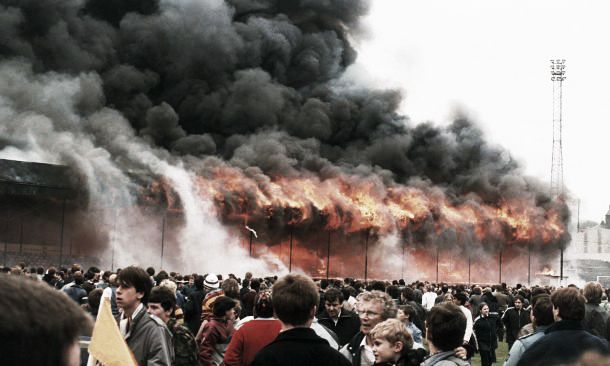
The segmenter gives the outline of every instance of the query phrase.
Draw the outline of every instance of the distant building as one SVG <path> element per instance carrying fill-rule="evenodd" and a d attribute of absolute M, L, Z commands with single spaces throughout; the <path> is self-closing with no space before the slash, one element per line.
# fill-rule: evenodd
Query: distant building
<path fill-rule="evenodd" d="M 586 228 L 572 234 L 572 240 L 566 251 L 566 258 L 568 258 L 569 266 L 572 267 L 576 275 L 587 281 L 592 281 L 597 280 L 597 276 L 610 276 L 610 208 L 605 215 L 605 219 L 598 225 Z"/>
<path fill-rule="evenodd" d="M 568 251 L 573 259 L 575 255 L 579 259 L 598 259 L 610 261 L 610 211 L 609 209 L 605 216 L 605 220 L 598 225 L 586 228 L 579 231 L 572 235 L 572 241 Z"/>

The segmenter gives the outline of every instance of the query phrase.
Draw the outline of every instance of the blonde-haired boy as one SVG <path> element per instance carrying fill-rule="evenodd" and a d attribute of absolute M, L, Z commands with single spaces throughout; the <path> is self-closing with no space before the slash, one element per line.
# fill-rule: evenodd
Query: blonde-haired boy
<path fill-rule="evenodd" d="M 370 334 L 373 341 L 373 352 L 375 356 L 375 364 L 381 364 L 385 363 L 396 364 L 402 359 L 413 346 L 413 339 L 403 322 L 397 319 L 388 319 L 378 324 L 371 330 Z"/>

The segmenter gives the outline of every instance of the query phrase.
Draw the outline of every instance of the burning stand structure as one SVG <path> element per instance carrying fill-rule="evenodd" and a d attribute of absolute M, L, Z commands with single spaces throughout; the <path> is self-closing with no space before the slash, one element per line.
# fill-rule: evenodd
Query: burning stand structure
<path fill-rule="evenodd" d="M 528 253 L 542 261 L 570 240 L 565 230 L 570 214 L 561 199 L 554 200 L 537 180 L 524 176 L 517 162 L 503 149 L 489 144 L 474 123 L 460 114 L 446 127 L 415 123 L 399 112 L 401 93 L 396 90 L 378 90 L 350 81 L 347 71 L 358 55 L 350 41 L 369 7 L 368 1 L 332 2 L 315 0 L 302 2 L 272 0 L 261 2 L 226 1 L 196 2 L 154 1 L 120 2 L 104 0 L 61 2 L 44 0 L 15 2 L 1 10 L 8 36 L 0 56 L 0 96 L 4 102 L 0 157 L 56 162 L 78 171 L 80 199 L 66 204 L 65 231 L 52 237 L 74 238 L 75 247 L 94 253 L 111 267 L 137 262 L 154 263 L 186 271 L 219 270 L 303 270 L 316 276 L 407 277 L 462 281 L 495 281 L 526 273 Z M 244 250 L 234 238 L 244 238 Z M 502 252 L 502 272 L 496 267 Z"/>
<path fill-rule="evenodd" d="M 493 263 L 493 253 L 486 252 L 466 233 L 455 235 L 460 230 L 450 230 L 455 223 L 444 222 L 442 235 L 437 236 L 436 248 L 433 252 L 416 240 L 427 240 L 417 226 L 416 220 L 406 224 L 393 245 L 384 244 L 383 227 L 371 225 L 378 214 L 374 209 L 362 207 L 371 217 L 363 216 L 360 226 L 344 207 L 335 207 L 336 217 L 312 206 L 308 212 L 297 207 L 260 207 L 250 204 L 251 211 L 232 212 L 217 193 L 215 204 L 224 222 L 236 236 L 241 236 L 250 256 L 257 257 L 263 254 L 271 254 L 287 265 L 289 271 L 298 268 L 316 277 L 398 278 L 405 277 L 450 282 L 501 282 L 504 270 L 505 277 L 523 281 L 525 273 L 530 283 L 531 247 L 528 236 L 518 237 L 518 231 L 524 227 L 510 228 L 514 244 L 527 243 L 525 247 L 516 245 L 499 247 L 497 266 Z M 91 229 L 92 222 L 87 220 L 85 195 L 77 189 L 79 179 L 66 167 L 1 160 L 4 174 L 1 184 L 6 227 L 3 238 L 5 262 L 10 252 L 14 260 L 26 242 L 37 245 L 51 242 L 51 250 L 41 249 L 41 262 L 56 265 L 66 264 L 66 256 L 72 258 L 73 245 L 77 247 L 79 254 L 94 258 L 106 240 L 112 244 L 111 259 L 103 259 L 96 264 L 115 268 L 115 248 L 112 228 Z M 164 179 L 152 179 L 145 175 L 132 173 L 131 177 L 139 188 L 137 206 L 159 224 L 158 237 L 159 266 L 176 265 L 173 255 L 179 248 L 177 232 L 184 223 L 181 200 Z M 48 222 L 29 230 L 27 226 L 32 219 L 15 213 L 12 203 L 24 194 L 31 200 L 50 200 L 48 206 L 40 211 L 49 212 Z M 18 217 L 21 224 L 18 237 L 9 221 Z M 455 220 L 461 215 L 459 208 L 445 207 Z M 38 239 L 24 238 L 24 229 L 28 233 L 38 232 Z M 53 228 L 53 220 L 60 219 L 56 223 L 59 234 L 52 229 L 42 230 L 45 226 Z M 523 267 L 524 248 L 527 248 L 527 271 Z M 64 252 L 66 237 L 71 250 Z M 242 220 L 247 216 L 250 224 L 242 226 Z M 476 216 L 471 216 L 470 226 L 475 225 Z M 59 237 L 56 243 L 49 239 L 55 236 Z M 155 244 L 151 242 L 149 248 L 154 251 Z M 119 207 L 116 216 L 121 215 Z M 293 205 L 298 201 L 293 197 Z M 397 233 L 384 233 L 391 236 Z"/>
<path fill-rule="evenodd" d="M 0 190 L 1 236 L 0 241 L 3 245 L 3 262 L 5 266 L 29 258 L 28 262 L 32 262 L 31 258 L 35 258 L 33 262 L 58 265 L 65 264 L 66 257 L 72 255 L 73 236 L 65 237 L 66 225 L 72 225 L 73 218 L 69 213 L 74 211 L 78 182 L 74 180 L 74 176 L 67 167 L 55 165 L 13 161 L 0 159 Z"/>

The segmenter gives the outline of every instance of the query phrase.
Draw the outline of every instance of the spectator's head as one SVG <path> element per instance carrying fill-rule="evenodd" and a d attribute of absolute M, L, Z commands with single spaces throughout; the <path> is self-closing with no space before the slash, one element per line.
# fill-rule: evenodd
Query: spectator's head
<path fill-rule="evenodd" d="M 87 301 L 91 310 L 92 313 L 97 314 L 97 311 L 99 308 L 100 303 L 103 292 L 103 290 L 99 288 L 98 288 L 89 292 L 87 297 Z"/>
<path fill-rule="evenodd" d="M 585 299 L 576 288 L 569 288 L 562 288 L 557 290 L 551 294 L 551 301 L 553 305 L 553 310 L 555 321 L 564 320 L 568 320 L 583 321 L 585 314 Z"/>
<path fill-rule="evenodd" d="M 411 287 L 407 286 L 403 288 L 401 294 L 401 299 L 404 301 L 415 301 L 415 295 L 414 291 Z"/>
<path fill-rule="evenodd" d="M 44 269 L 43 267 L 39 267 L 36 269 L 36 273 L 39 275 L 43 275 L 44 273 Z"/>
<path fill-rule="evenodd" d="M 524 302 L 524 298 L 520 295 L 517 295 L 514 300 L 514 306 L 516 310 L 521 310 L 523 307 Z"/>
<path fill-rule="evenodd" d="M 173 281 L 169 279 L 165 279 L 160 282 L 159 286 L 165 287 L 169 289 L 175 295 L 177 291 L 177 284 Z"/>
<path fill-rule="evenodd" d="M 322 290 L 326 290 L 327 289 L 329 285 L 329 281 L 326 279 L 321 279 L 320 282 L 320 287 Z"/>
<path fill-rule="evenodd" d="M 235 309 L 237 305 L 237 302 L 231 298 L 226 296 L 220 296 L 213 302 L 212 309 L 214 317 L 220 318 L 224 318 L 226 320 L 235 320 Z"/>
<path fill-rule="evenodd" d="M 251 289 L 257 292 L 260 290 L 260 281 L 257 279 L 252 279 L 250 285 Z"/>
<path fill-rule="evenodd" d="M 109 277 L 109 284 L 112 286 L 118 286 L 118 280 L 117 282 L 118 275 L 116 274 L 111 274 Z"/>
<path fill-rule="evenodd" d="M 150 276 L 142 268 L 131 266 L 121 270 L 117 278 L 118 286 L 116 293 L 117 306 L 123 309 L 130 315 L 137 308 L 140 303 L 146 304 L 152 287 Z"/>
<path fill-rule="evenodd" d="M 341 291 L 343 294 L 344 299 L 349 299 L 350 296 L 355 298 L 357 295 L 356 289 L 351 286 L 346 286 L 342 288 Z"/>
<path fill-rule="evenodd" d="M 443 300 L 442 302 L 446 302 L 453 303 L 454 299 L 453 295 L 451 293 L 447 293 L 439 296 L 442 296 Z"/>
<path fill-rule="evenodd" d="M 412 337 L 404 324 L 397 319 L 389 319 L 377 324 L 370 332 L 373 343 L 373 352 L 375 356 L 375 360 L 376 364 L 389 363 L 393 364 L 397 362 L 405 352 L 413 348 L 413 341 Z"/>
<path fill-rule="evenodd" d="M 234 299 L 239 299 L 239 285 L 236 279 L 228 278 L 227 280 L 223 281 L 222 285 L 222 289 L 223 289 L 225 295 Z"/>
<path fill-rule="evenodd" d="M 344 299 L 343 293 L 339 290 L 335 288 L 329 288 L 325 293 L 324 298 L 325 304 L 324 302 L 325 309 L 328 314 L 331 318 L 337 318 L 340 313 Z"/>
<path fill-rule="evenodd" d="M 250 285 L 250 280 L 248 279 L 243 279 L 242 282 L 242 287 L 244 288 L 248 288 Z"/>
<path fill-rule="evenodd" d="M 148 313 L 156 316 L 167 324 L 175 308 L 176 304 L 176 298 L 174 293 L 168 287 L 162 286 L 157 286 L 152 289 L 150 293 L 147 308 Z"/>
<path fill-rule="evenodd" d="M 254 318 L 271 318 L 274 313 L 272 301 L 271 296 L 271 291 L 267 290 L 266 291 L 262 291 L 257 294 L 255 298 L 254 313 Z"/>
<path fill-rule="evenodd" d="M 30 281 L 20 276 L 0 276 L 0 320 L 0 354 L 4 365 L 70 365 L 80 365 L 80 352 L 78 342 L 78 336 L 90 332 L 91 322 L 85 312 L 73 301 L 63 294 L 53 289 L 46 284 L 35 281 Z"/>
<path fill-rule="evenodd" d="M 410 305 L 406 304 L 407 305 L 402 305 L 398 306 L 397 313 L 397 319 L 407 324 L 411 322 L 412 322 L 416 315 L 416 311 L 414 307 Z"/>
<path fill-rule="evenodd" d="M 597 282 L 589 282 L 584 286 L 583 294 L 587 302 L 594 305 L 598 305 L 601 303 L 603 291 L 601 284 Z"/>
<path fill-rule="evenodd" d="M 382 281 L 373 281 L 370 286 L 370 290 L 373 291 L 378 291 L 385 292 L 386 290 L 386 284 Z"/>
<path fill-rule="evenodd" d="M 468 297 L 466 293 L 464 292 L 459 292 L 455 294 L 454 299 L 454 303 L 457 305 L 465 306 L 468 301 Z"/>
<path fill-rule="evenodd" d="M 165 270 L 160 270 L 162 271 L 159 271 L 156 277 L 156 282 L 159 283 L 166 279 L 169 279 L 170 276 L 169 275 Z"/>
<path fill-rule="evenodd" d="M 368 334 L 374 327 L 374 326 L 383 321 L 396 316 L 396 307 L 395 303 L 387 293 L 379 291 L 362 292 L 357 298 L 358 301 L 357 308 L 360 319 L 361 325 L 360 329 L 364 334 Z"/>
<path fill-rule="evenodd" d="M 302 326 L 309 327 L 316 312 L 316 309 L 319 304 L 319 296 L 317 288 L 314 282 L 308 277 L 297 274 L 289 274 L 279 279 L 274 285 L 272 289 L 272 299 L 274 311 L 277 317 L 282 323 L 294 326 Z"/>
<path fill-rule="evenodd" d="M 397 285 L 391 285 L 386 288 L 386 292 L 395 300 L 399 300 L 401 292 Z"/>
<path fill-rule="evenodd" d="M 196 289 L 201 291 L 202 290 L 204 289 L 204 277 L 200 275 L 196 275 L 194 279 L 194 285 Z"/>
<path fill-rule="evenodd" d="M 244 278 L 250 281 L 252 278 L 253 274 L 250 272 L 246 272 Z"/>
<path fill-rule="evenodd" d="M 75 272 L 73 277 L 75 285 L 82 285 L 84 281 L 84 277 L 82 273 L 83 272 L 78 271 L 76 272 Z"/>
<path fill-rule="evenodd" d="M 456 304 L 446 302 L 435 306 L 431 309 L 427 316 L 426 325 L 426 331 L 428 342 L 431 348 L 431 354 L 435 351 L 450 351 L 462 345 L 464 335 L 466 328 L 466 317 Z"/>
<path fill-rule="evenodd" d="M 155 269 L 152 267 L 148 267 L 146 270 L 147 274 L 152 277 L 153 276 L 155 275 Z"/>
<path fill-rule="evenodd" d="M 547 295 L 539 295 L 533 299 L 533 305 L 531 315 L 530 314 L 532 323 L 536 326 L 545 326 L 550 325 L 554 322 L 553 309 L 553 305 L 549 296 Z"/>
<path fill-rule="evenodd" d="M 215 274 L 211 273 L 205 276 L 204 281 L 204 286 L 207 291 L 217 289 L 219 288 L 219 281 L 218 277 Z"/>
<path fill-rule="evenodd" d="M 109 278 L 112 273 L 111 271 L 105 271 L 103 272 L 101 277 L 104 282 L 108 282 L 109 280 Z"/>
<path fill-rule="evenodd" d="M 489 307 L 487 303 L 485 302 L 481 302 L 479 305 L 479 314 L 483 317 L 487 317 L 489 314 Z"/>

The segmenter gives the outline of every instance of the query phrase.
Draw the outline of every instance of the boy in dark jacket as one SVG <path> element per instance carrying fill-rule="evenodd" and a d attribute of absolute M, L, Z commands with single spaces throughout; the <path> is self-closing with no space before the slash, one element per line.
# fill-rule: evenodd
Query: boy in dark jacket
<path fill-rule="evenodd" d="M 351 363 L 337 351 L 330 347 L 327 341 L 317 336 L 310 327 L 319 303 L 319 297 L 316 285 L 310 278 L 302 275 L 295 274 L 283 277 L 274 284 L 272 292 L 272 303 L 276 315 L 282 323 L 282 331 L 274 341 L 259 351 L 251 365 L 255 366 L 262 365 L 268 366 L 281 365 L 305 366 L 310 365 L 343 365 L 347 366 Z"/>

